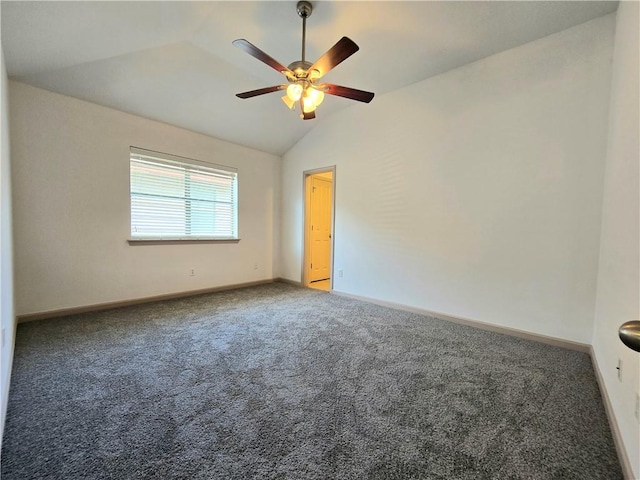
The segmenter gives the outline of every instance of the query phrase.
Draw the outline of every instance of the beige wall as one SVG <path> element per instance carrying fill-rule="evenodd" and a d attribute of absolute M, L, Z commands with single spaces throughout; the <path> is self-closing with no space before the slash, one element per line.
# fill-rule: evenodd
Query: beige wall
<path fill-rule="evenodd" d="M 334 276 L 334 290 L 583 343 L 591 342 L 595 298 L 613 37 L 615 16 L 609 15 L 375 98 L 370 105 L 358 104 L 321 121 L 283 159 L 281 276 L 300 282 L 303 235 L 302 171 L 336 164 L 335 271 L 343 269 L 344 277 Z"/>
<path fill-rule="evenodd" d="M 640 135 L 639 60 L 640 56 L 639 3 L 626 1 L 620 3 L 617 15 L 609 127 L 609 136 L 606 164 L 599 270 L 593 348 L 634 472 L 634 478 L 640 478 L 640 420 L 634 417 L 636 397 L 640 392 L 640 355 L 624 346 L 617 336 L 618 327 L 627 320 L 640 320 Z M 622 380 L 617 379 L 618 359 L 622 360 Z"/>
<path fill-rule="evenodd" d="M 185 130 L 15 82 L 10 83 L 10 111 L 12 143 L 16 284 L 16 310 L 19 315 L 269 279 L 274 277 L 274 244 L 278 230 L 280 158 Z M 235 167 L 239 174 L 239 234 L 241 241 L 237 244 L 198 244 L 130 246 L 126 241 L 129 236 L 129 149 L 130 145 Z M 191 268 L 196 268 L 196 276 L 188 276 Z"/>
<path fill-rule="evenodd" d="M 2 331 L 2 339 L 0 359 L 0 447 L 2 442 L 2 434 L 4 426 L 7 404 L 15 334 L 14 295 L 12 234 L 11 181 L 8 110 L 8 81 L 3 52 L 0 46 L 1 73 L 0 80 L 0 101 L 1 105 L 0 128 L 1 132 L 0 157 L 0 324 Z"/>

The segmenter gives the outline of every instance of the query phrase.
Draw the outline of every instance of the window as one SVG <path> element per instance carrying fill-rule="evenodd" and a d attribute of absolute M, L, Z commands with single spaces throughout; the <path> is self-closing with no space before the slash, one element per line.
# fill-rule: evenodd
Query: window
<path fill-rule="evenodd" d="M 130 158 L 131 239 L 136 240 L 179 240 L 238 239 L 237 216 L 237 171 L 229 167 L 224 167 L 156 152 L 131 147 Z"/>

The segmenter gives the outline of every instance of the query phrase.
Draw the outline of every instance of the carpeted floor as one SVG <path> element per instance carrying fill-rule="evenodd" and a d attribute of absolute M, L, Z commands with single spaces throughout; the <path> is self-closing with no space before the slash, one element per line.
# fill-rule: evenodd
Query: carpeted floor
<path fill-rule="evenodd" d="M 317 291 L 278 283 L 269 285 L 19 325 L 1 463 L 2 480 L 21 479 L 439 479 L 622 479 L 622 475 L 588 355 L 364 303 Z"/>

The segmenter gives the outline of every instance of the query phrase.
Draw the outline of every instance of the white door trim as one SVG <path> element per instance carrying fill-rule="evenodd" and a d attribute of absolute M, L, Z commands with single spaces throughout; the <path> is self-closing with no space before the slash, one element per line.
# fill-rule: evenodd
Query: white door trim
<path fill-rule="evenodd" d="M 330 172 L 332 173 L 331 212 L 331 240 L 330 244 L 331 248 L 330 257 L 330 290 L 333 290 L 333 267 L 335 240 L 335 222 L 336 188 L 336 165 L 303 171 L 302 179 L 303 205 L 302 213 L 303 237 L 303 243 L 301 269 L 302 286 L 308 287 L 308 268 L 310 255 L 309 248 L 310 240 L 308 218 L 309 196 L 309 183 L 310 176 L 317 174 Z"/>

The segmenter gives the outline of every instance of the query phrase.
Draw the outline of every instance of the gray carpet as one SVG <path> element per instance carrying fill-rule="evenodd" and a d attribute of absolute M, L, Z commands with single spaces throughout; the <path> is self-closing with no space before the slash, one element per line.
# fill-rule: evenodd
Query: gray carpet
<path fill-rule="evenodd" d="M 313 290 L 281 283 L 19 325 L 8 413 L 1 460 L 2 479 L 130 479 L 153 478 L 220 479 L 618 479 L 622 477 L 591 363 L 585 354 L 364 303 Z"/>

